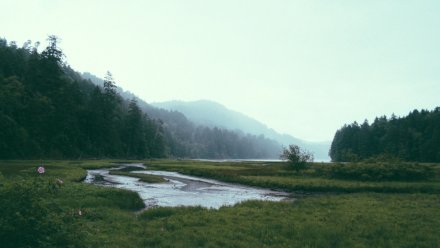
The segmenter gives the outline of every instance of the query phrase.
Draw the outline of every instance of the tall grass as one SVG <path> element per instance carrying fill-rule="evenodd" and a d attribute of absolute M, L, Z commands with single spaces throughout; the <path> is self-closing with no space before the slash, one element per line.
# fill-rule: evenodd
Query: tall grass
<path fill-rule="evenodd" d="M 303 199 L 293 203 L 280 203 L 251 201 L 232 207 L 225 207 L 218 210 L 212 210 L 200 208 L 161 208 L 150 210 L 140 216 L 140 221 L 145 224 L 141 227 L 144 238 L 143 244 L 148 247 L 198 247 L 202 246 L 215 247 L 262 247 L 266 246 L 281 247 L 435 247 L 440 241 L 440 213 L 433 208 L 433 204 L 437 204 L 440 199 L 437 195 L 399 194 L 384 195 L 380 194 L 350 194 L 352 195 L 323 196 Z"/>
<path fill-rule="evenodd" d="M 138 212 L 145 206 L 137 194 L 129 191 L 78 183 L 86 168 L 100 168 L 109 166 L 111 161 L 50 161 L 45 163 L 46 173 L 39 176 L 35 171 L 40 161 L 0 161 L 0 247 L 298 247 L 437 247 L 440 241 L 440 196 L 432 192 L 438 192 L 438 178 L 414 182 L 349 180 L 335 179 L 320 173 L 319 168 L 326 165 L 314 164 L 310 170 L 300 174 L 292 172 L 280 163 L 211 163 L 188 161 L 149 161 L 147 168 L 169 170 L 260 186 L 280 188 L 287 190 L 312 190 L 326 192 L 339 192 L 338 194 L 315 194 L 299 198 L 292 202 L 274 202 L 252 201 L 216 210 L 197 207 L 181 207 L 175 208 L 161 207 Z M 423 187 L 430 193 L 390 193 L 401 191 L 424 192 Z M 373 193 L 369 192 L 389 188 L 388 193 Z M 62 184 L 56 182 L 57 178 L 63 180 Z M 366 192 L 345 194 L 341 192 Z M 433 165 L 437 170 L 439 165 Z"/>
<path fill-rule="evenodd" d="M 383 164 L 347 164 L 349 165 L 316 163 L 311 165 L 309 169 L 300 173 L 295 173 L 282 163 L 265 163 L 261 162 L 233 163 L 216 163 L 189 161 L 185 161 L 180 164 L 175 162 L 161 161 L 157 161 L 151 164 L 146 168 L 154 170 L 163 170 L 176 171 L 190 175 L 211 178 L 234 183 L 238 183 L 293 192 L 301 191 L 316 192 L 334 192 L 343 193 L 366 192 L 411 193 L 440 193 L 439 168 L 434 165 L 419 165 L 415 164 L 389 165 L 390 168 L 381 169 L 387 166 Z"/>

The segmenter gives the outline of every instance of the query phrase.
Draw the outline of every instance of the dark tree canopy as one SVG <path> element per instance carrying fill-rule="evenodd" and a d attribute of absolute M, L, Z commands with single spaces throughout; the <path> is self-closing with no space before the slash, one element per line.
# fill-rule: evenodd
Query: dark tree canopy
<path fill-rule="evenodd" d="M 59 39 L 51 35 L 48 39 L 48 45 L 40 54 L 37 49 L 39 43 L 26 42 L 21 48 L 15 43 L 0 39 L 0 159 L 26 158 L 142 158 L 171 156 L 172 157 L 193 158 L 276 158 L 281 148 L 278 143 L 263 136 L 250 135 L 237 131 L 195 125 L 179 112 L 153 109 L 144 102 L 121 96 L 121 92 L 116 85 L 110 72 L 99 85 L 94 84 L 70 68 L 65 62 L 62 50 L 58 47 Z"/>
<path fill-rule="evenodd" d="M 162 139 L 164 135 L 159 123 L 150 119 L 142 113 L 140 119 L 133 118 L 133 109 L 139 109 L 135 102 L 131 103 L 122 100 L 116 91 L 115 83 L 109 73 L 104 87 L 98 87 L 86 80 L 63 63 L 63 52 L 58 46 L 59 39 L 51 35 L 48 39 L 48 45 L 41 53 L 37 53 L 36 44 L 33 48 L 30 41 L 26 42 L 21 49 L 14 43 L 9 43 L 5 40 L 0 40 L 0 158 L 40 158 L 44 157 L 57 158 L 114 157 L 140 158 L 151 157 L 163 157 L 165 153 L 165 146 Z M 134 137 L 136 135 L 136 149 L 132 149 L 134 141 L 125 137 Z M 133 127 L 127 130 L 127 126 Z"/>
<path fill-rule="evenodd" d="M 161 123 L 158 127 L 163 129 L 163 139 L 166 149 L 166 155 L 171 157 L 186 158 L 225 159 L 231 158 L 238 159 L 272 158 L 277 159 L 281 150 L 281 145 L 277 142 L 260 135 L 251 135 L 236 130 L 234 131 L 222 128 L 196 125 L 187 119 L 182 113 L 175 111 L 170 111 L 153 107 L 129 92 L 123 91 L 120 87 L 116 90 L 126 99 L 136 99 L 138 105 L 143 112 L 147 113 L 150 118 L 157 120 Z M 85 73 L 84 76 L 92 81 L 97 85 L 103 86 L 105 81 L 89 73 Z"/>
<path fill-rule="evenodd" d="M 330 155 L 333 161 L 355 161 L 362 160 L 374 157 L 382 157 L 395 158 L 406 161 L 433 162 L 440 162 L 440 108 L 438 107 L 432 111 L 422 110 L 414 110 L 407 117 L 399 118 L 393 115 L 389 120 L 385 117 L 376 118 L 371 125 L 366 121 L 361 125 L 354 123 L 350 125 L 346 125 L 336 132 L 331 146 Z"/>

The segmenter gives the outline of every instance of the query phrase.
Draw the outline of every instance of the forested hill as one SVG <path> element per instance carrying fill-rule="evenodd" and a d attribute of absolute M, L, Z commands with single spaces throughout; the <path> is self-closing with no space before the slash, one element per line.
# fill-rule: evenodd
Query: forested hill
<path fill-rule="evenodd" d="M 240 130 L 236 130 L 223 126 L 212 124 L 194 122 L 185 115 L 178 111 L 159 108 L 149 104 L 135 95 L 118 87 L 117 89 L 121 96 L 126 99 L 136 99 L 140 108 L 152 118 L 159 120 L 163 123 L 164 134 L 168 152 L 171 156 L 176 157 L 205 158 L 255 158 L 278 159 L 281 151 L 282 144 L 261 134 L 250 134 Z M 94 84 L 102 86 L 104 81 L 95 75 L 86 72 L 81 76 L 91 80 Z"/>
<path fill-rule="evenodd" d="M 117 92 L 112 77 L 108 73 L 103 87 L 99 87 L 84 79 L 63 62 L 63 52 L 58 48 L 56 37 L 48 37 L 49 44 L 40 54 L 37 50 L 38 43 L 33 46 L 27 41 L 21 48 L 12 42 L 8 44 L 4 39 L 0 39 L 0 158 L 73 158 L 96 157 L 121 157 L 128 158 L 161 157 L 165 156 L 165 147 L 162 129 L 160 124 L 144 115 L 135 101 L 124 101 Z"/>
<path fill-rule="evenodd" d="M 316 160 L 329 160 L 328 154 L 330 147 L 330 141 L 326 142 L 310 142 L 302 140 L 287 134 L 283 134 L 279 133 L 260 122 L 239 112 L 229 109 L 222 105 L 216 102 L 204 100 L 203 100 L 189 102 L 183 101 L 170 101 L 151 104 L 154 106 L 165 109 L 178 111 L 182 113 L 191 121 L 197 124 L 212 127 L 216 126 L 226 128 L 232 130 L 240 130 L 255 135 L 263 135 L 268 138 L 276 141 L 286 147 L 291 144 L 295 144 L 312 152 Z"/>
<path fill-rule="evenodd" d="M 415 110 L 405 117 L 401 118 L 397 118 L 393 115 L 389 120 L 387 117 L 376 118 L 374 122 L 370 125 L 366 121 L 361 125 L 354 123 L 350 125 L 346 125 L 336 132 L 334 139 L 331 146 L 330 155 L 333 161 L 354 161 L 381 156 L 398 158 L 407 161 L 432 162 L 440 162 L 440 106 L 432 111 L 424 110 L 419 111 Z"/>
<path fill-rule="evenodd" d="M 69 67 L 63 60 L 63 54 L 58 46 L 56 37 L 49 37 L 47 46 L 42 52 L 38 52 L 38 43 L 26 42 L 21 48 L 13 42 L 8 42 L 4 39 L 0 39 L 0 159 L 19 158 L 101 158 L 105 157 L 122 158 L 141 158 L 170 156 L 175 157 L 200 158 L 273 158 L 278 156 L 279 148 L 277 143 L 260 136 L 241 134 L 223 129 L 197 126 L 188 121 L 182 114 L 171 111 L 150 111 L 158 116 L 150 117 L 142 111 L 149 107 L 134 100 L 127 100 L 120 96 L 110 73 L 106 77 L 102 86 L 96 86 Z M 155 117 L 161 117 L 161 121 Z"/>

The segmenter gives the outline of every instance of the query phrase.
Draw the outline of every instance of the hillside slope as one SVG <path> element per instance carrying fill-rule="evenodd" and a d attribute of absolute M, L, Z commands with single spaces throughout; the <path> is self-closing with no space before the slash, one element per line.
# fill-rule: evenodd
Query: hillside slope
<path fill-rule="evenodd" d="M 281 134 L 270 128 L 258 121 L 237 111 L 231 110 L 220 104 L 212 101 L 204 100 L 197 101 L 190 102 L 180 101 L 170 101 L 158 103 L 153 103 L 151 105 L 168 110 L 173 110 L 181 112 L 190 120 L 199 125 L 216 126 L 234 130 L 240 130 L 244 132 L 256 135 L 263 135 L 268 138 L 273 139 L 285 146 L 292 144 L 296 144 L 313 152 L 317 160 L 329 160 L 328 153 L 330 146 L 330 142 L 310 142 L 299 139 L 287 134 Z"/>
<path fill-rule="evenodd" d="M 37 45 L 31 46 L 28 41 L 20 49 L 14 41 L 9 43 L 4 39 L 0 39 L 0 159 L 33 158 L 135 158 L 160 157 L 165 156 L 165 145 L 163 141 L 163 135 L 159 123 L 145 117 L 135 102 L 124 100 L 117 94 L 111 74 L 108 74 L 103 87 L 99 87 L 84 79 L 63 61 L 63 53 L 57 45 L 57 40 L 56 36 L 50 36 L 48 45 L 42 52 L 38 52 Z"/>
<path fill-rule="evenodd" d="M 160 108 L 149 104 L 132 93 L 124 90 L 118 86 L 117 91 L 125 100 L 135 99 L 142 110 L 151 118 L 162 122 L 165 134 L 165 141 L 168 146 L 169 154 L 174 157 L 203 158 L 211 158 L 223 159 L 227 158 L 242 159 L 278 159 L 281 152 L 282 145 L 278 142 L 258 132 L 252 133 L 238 129 L 212 123 L 200 122 L 195 122 L 179 111 Z M 99 86 L 103 85 L 103 80 L 91 73 L 85 72 L 82 77 L 90 80 L 95 84 Z"/>
<path fill-rule="evenodd" d="M 55 36 L 50 36 L 48 46 L 41 52 L 27 41 L 22 47 L 18 47 L 15 42 L 8 42 L 4 39 L 0 39 L 0 159 L 33 158 L 37 159 L 64 158 L 80 159 L 87 158 L 110 158 L 133 159 L 168 157 L 219 159 L 261 159 L 278 157 L 281 147 L 278 143 L 265 137 L 237 132 L 221 128 L 195 125 L 179 112 L 158 109 L 150 106 L 133 95 L 117 87 L 110 72 L 103 80 L 81 75 L 68 66 L 59 47 Z"/>

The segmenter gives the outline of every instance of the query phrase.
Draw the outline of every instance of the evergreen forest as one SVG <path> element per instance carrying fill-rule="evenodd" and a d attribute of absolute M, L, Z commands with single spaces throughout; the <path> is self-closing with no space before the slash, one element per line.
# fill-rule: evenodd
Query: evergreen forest
<path fill-rule="evenodd" d="M 356 122 L 352 124 L 344 126 L 336 132 L 330 151 L 330 156 L 333 161 L 353 162 L 371 158 L 390 159 L 396 159 L 406 161 L 431 162 L 440 162 L 440 106 L 431 111 L 425 110 L 413 110 L 408 116 L 399 118 L 393 115 L 389 119 L 385 116 L 375 119 L 371 125 L 366 121 L 360 125 Z"/>
<path fill-rule="evenodd" d="M 225 158 L 276 158 L 281 150 L 278 143 L 265 137 L 214 127 L 198 126 L 189 121 L 182 113 L 154 108 L 133 95 L 122 95 L 109 71 L 99 86 L 71 68 L 67 63 L 63 52 L 59 47 L 59 38 L 49 35 L 47 46 L 40 52 L 40 43 L 26 42 L 21 46 L 0 38 L 0 159 L 37 158 L 70 158 L 74 159 L 89 158 L 159 158 L 163 157 L 224 159 Z"/>

